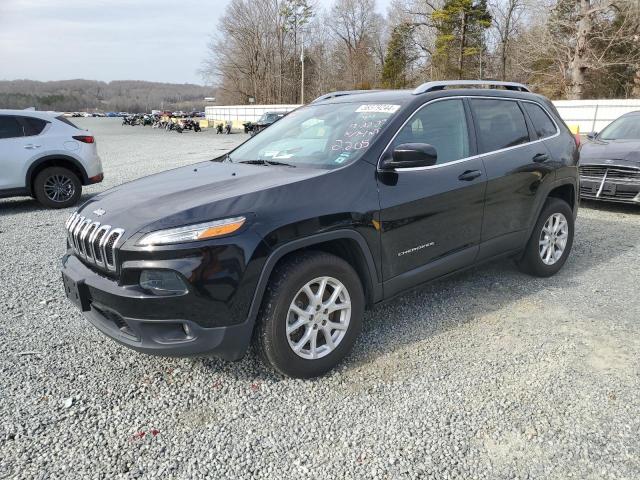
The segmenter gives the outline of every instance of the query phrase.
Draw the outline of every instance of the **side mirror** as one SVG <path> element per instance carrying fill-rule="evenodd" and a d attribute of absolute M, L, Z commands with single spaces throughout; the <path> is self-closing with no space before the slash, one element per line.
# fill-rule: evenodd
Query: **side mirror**
<path fill-rule="evenodd" d="M 587 134 L 587 138 L 590 140 L 594 140 L 597 136 L 598 132 L 592 131 Z"/>
<path fill-rule="evenodd" d="M 432 145 L 424 143 L 407 143 L 396 146 L 393 151 L 390 158 L 383 160 L 382 167 L 384 169 L 410 168 L 431 166 L 437 163 L 437 151 Z"/>

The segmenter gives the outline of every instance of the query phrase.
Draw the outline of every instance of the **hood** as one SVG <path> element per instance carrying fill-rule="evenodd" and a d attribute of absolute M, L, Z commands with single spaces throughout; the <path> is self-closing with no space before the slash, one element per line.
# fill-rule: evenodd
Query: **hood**
<path fill-rule="evenodd" d="M 621 160 L 636 163 L 640 166 L 640 140 L 597 140 L 589 141 L 583 144 L 580 153 L 581 164 L 591 160 Z"/>
<path fill-rule="evenodd" d="M 150 231 L 218 219 L 236 215 L 250 213 L 258 195 L 269 189 L 306 180 L 324 174 L 325 170 L 297 167 L 253 165 L 215 162 L 203 162 L 151 175 L 113 188 L 93 197 L 78 210 L 81 215 L 111 226 L 123 228 L 127 238 L 139 231 Z"/>

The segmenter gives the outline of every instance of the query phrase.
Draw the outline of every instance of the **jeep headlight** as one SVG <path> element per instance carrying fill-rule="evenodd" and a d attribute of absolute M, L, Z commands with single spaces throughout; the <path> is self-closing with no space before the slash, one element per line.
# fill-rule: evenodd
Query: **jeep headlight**
<path fill-rule="evenodd" d="M 243 216 L 214 221 L 161 230 L 149 233 L 143 236 L 137 243 L 140 246 L 155 246 L 186 242 L 208 239 L 230 234 L 240 229 L 247 219 Z"/>

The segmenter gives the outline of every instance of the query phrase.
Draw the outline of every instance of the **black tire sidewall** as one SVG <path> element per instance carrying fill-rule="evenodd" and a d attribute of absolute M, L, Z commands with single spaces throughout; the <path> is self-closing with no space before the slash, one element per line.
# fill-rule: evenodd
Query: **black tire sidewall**
<path fill-rule="evenodd" d="M 309 378 L 321 375 L 332 369 L 348 354 L 360 333 L 364 311 L 364 294 L 358 275 L 348 263 L 337 257 L 327 254 L 305 255 L 275 272 L 273 288 L 268 292 L 267 304 L 261 320 L 261 347 L 263 356 L 280 372 L 286 375 L 298 378 Z M 335 350 L 320 359 L 310 360 L 298 356 L 290 347 L 286 332 L 286 320 L 291 302 L 296 294 L 307 282 L 322 276 L 330 276 L 341 281 L 349 293 L 352 308 L 350 322 L 345 336 Z"/>
<path fill-rule="evenodd" d="M 555 198 L 550 198 L 547 201 L 537 221 L 526 248 L 525 253 L 520 264 L 521 269 L 527 273 L 541 277 L 548 277 L 553 275 L 561 269 L 566 261 L 571 251 L 573 242 L 575 225 L 573 213 L 570 207 L 565 201 Z M 548 265 L 543 262 L 539 253 L 539 241 L 542 229 L 549 217 L 555 213 L 559 213 L 563 214 L 567 221 L 569 229 L 567 243 L 560 259 L 552 265 Z"/>
<path fill-rule="evenodd" d="M 63 167 L 48 167 L 37 174 L 34 183 L 34 194 L 39 203 L 49 208 L 59 209 L 68 207 L 76 204 L 81 196 L 82 189 L 82 185 L 79 179 L 75 173 L 68 169 Z M 54 175 L 63 175 L 67 177 L 73 182 L 75 191 L 73 196 L 69 199 L 63 202 L 56 202 L 48 198 L 44 190 L 44 185 L 47 179 Z"/>

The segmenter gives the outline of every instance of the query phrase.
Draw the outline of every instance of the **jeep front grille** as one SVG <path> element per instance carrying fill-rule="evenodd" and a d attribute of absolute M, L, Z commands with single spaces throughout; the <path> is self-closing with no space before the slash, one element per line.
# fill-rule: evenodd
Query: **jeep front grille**
<path fill-rule="evenodd" d="M 89 263 L 110 271 L 116 271 L 116 248 L 124 233 L 124 230 L 120 228 L 115 228 L 110 225 L 101 225 L 100 222 L 94 221 L 74 213 L 67 221 L 65 225 L 69 243 L 73 248 L 77 256 Z"/>

